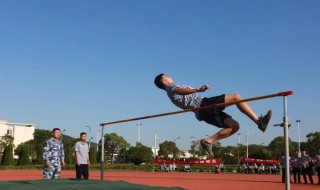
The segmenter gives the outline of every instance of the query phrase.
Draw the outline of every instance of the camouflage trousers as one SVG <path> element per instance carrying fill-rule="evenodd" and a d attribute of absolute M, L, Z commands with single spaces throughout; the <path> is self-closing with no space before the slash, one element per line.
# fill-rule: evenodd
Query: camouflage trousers
<path fill-rule="evenodd" d="M 46 166 L 44 167 L 43 176 L 45 180 L 48 179 L 58 179 L 60 178 L 61 170 L 61 166 L 57 166 L 49 165 L 51 166 Z"/>

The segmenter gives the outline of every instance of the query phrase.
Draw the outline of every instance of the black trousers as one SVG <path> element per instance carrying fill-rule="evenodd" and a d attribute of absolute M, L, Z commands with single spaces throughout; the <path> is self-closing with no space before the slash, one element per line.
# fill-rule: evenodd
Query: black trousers
<path fill-rule="evenodd" d="M 297 183 L 301 183 L 301 175 L 300 177 L 301 172 L 300 168 L 297 168 L 293 167 L 293 171 L 294 181 L 295 183 L 299 182 Z M 298 181 L 297 179 L 298 176 Z"/>
<path fill-rule="evenodd" d="M 82 175 L 83 177 L 83 179 L 88 179 L 89 177 L 89 173 L 88 164 L 80 164 L 80 165 L 79 167 L 76 163 L 75 167 L 76 171 L 76 179 L 82 179 Z"/>
<path fill-rule="evenodd" d="M 312 173 L 312 168 L 308 167 L 306 168 L 302 168 L 302 173 L 304 180 L 305 183 L 307 183 L 307 179 L 306 175 L 308 175 L 310 182 L 311 183 L 313 184 Z"/>

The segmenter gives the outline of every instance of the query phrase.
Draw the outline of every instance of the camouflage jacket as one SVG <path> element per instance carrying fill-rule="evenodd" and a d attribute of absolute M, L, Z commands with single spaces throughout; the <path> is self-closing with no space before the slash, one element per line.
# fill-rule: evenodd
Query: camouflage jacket
<path fill-rule="evenodd" d="M 46 163 L 48 161 L 54 166 L 60 166 L 61 162 L 64 161 L 65 156 L 63 143 L 60 141 L 53 138 L 49 138 L 51 139 L 47 140 L 44 146 L 43 159 Z"/>

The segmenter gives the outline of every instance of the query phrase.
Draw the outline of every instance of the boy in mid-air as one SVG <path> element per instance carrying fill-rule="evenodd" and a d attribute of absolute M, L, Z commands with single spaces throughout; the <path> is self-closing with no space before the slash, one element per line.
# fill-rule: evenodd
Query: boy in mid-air
<path fill-rule="evenodd" d="M 182 109 L 188 109 L 197 108 L 210 105 L 221 103 L 228 103 L 241 100 L 243 98 L 238 94 L 223 94 L 218 96 L 210 97 L 201 97 L 198 92 L 203 92 L 209 89 L 209 85 L 206 84 L 197 89 L 189 86 L 183 85 L 175 84 L 172 78 L 164 74 L 160 74 L 156 76 L 154 82 L 157 87 L 166 91 L 168 96 L 174 105 Z M 203 148 L 210 158 L 214 157 L 212 150 L 212 146 L 214 142 L 227 137 L 235 133 L 239 130 L 239 123 L 236 121 L 229 115 L 224 112 L 223 111 L 226 106 L 223 107 L 218 107 L 206 109 L 198 110 L 194 111 L 196 117 L 199 121 L 203 121 L 202 120 L 219 128 L 223 128 L 219 132 L 207 138 L 201 140 L 200 143 Z M 244 102 L 235 104 L 239 110 L 250 118 L 253 122 L 257 124 L 258 128 L 263 132 L 267 129 L 268 124 L 272 114 L 270 109 L 265 116 L 258 117 L 248 104 L 249 103 Z"/>

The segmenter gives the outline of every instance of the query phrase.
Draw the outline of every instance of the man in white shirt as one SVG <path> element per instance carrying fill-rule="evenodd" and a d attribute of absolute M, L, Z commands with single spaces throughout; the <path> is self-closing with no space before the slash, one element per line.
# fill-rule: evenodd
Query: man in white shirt
<path fill-rule="evenodd" d="M 75 160 L 76 178 L 81 180 L 83 175 L 83 179 L 88 179 L 89 177 L 89 170 L 88 166 L 90 165 L 89 156 L 89 150 L 88 145 L 86 142 L 87 134 L 84 132 L 83 131 L 80 135 L 80 141 L 76 143 L 74 147 L 75 155 Z"/>

